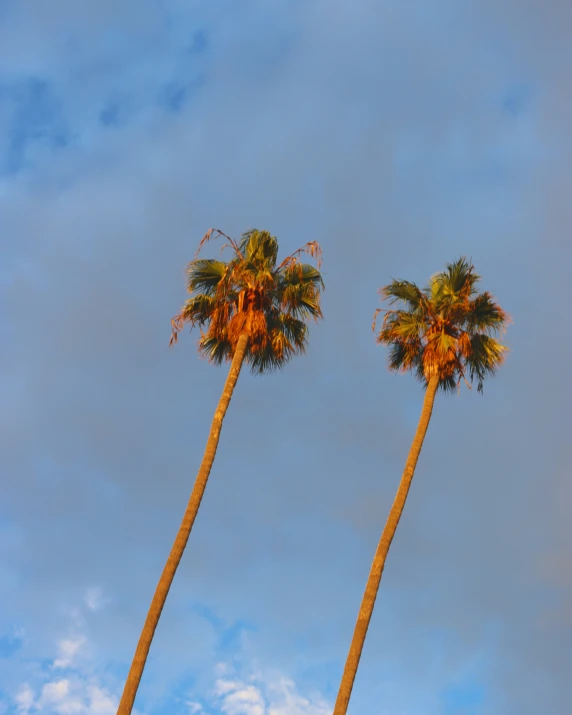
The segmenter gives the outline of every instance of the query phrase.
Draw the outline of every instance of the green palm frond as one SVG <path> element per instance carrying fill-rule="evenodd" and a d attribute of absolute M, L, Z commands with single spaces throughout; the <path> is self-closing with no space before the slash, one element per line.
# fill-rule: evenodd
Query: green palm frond
<path fill-rule="evenodd" d="M 268 324 L 269 342 L 260 350 L 253 353 L 250 361 L 252 373 L 268 372 L 282 367 L 295 355 L 304 353 L 306 348 L 308 335 L 308 327 L 304 322 L 284 313 L 276 311 L 267 320 Z"/>
<path fill-rule="evenodd" d="M 478 390 L 482 391 L 484 379 L 493 375 L 504 360 L 507 348 L 492 335 L 503 333 L 509 318 L 488 292 L 477 294 L 477 285 L 480 279 L 471 263 L 465 257 L 447 265 L 445 270 L 432 276 L 427 287 L 421 291 L 413 282 L 394 281 L 380 290 L 382 295 L 394 308 L 387 311 L 377 334 L 377 341 L 389 347 L 389 368 L 398 371 L 411 371 L 426 385 L 430 375 L 438 374 L 440 390 L 452 391 L 464 380 L 477 381 Z"/>
<path fill-rule="evenodd" d="M 469 331 L 491 331 L 497 333 L 502 333 L 506 326 L 508 319 L 506 314 L 494 300 L 489 292 L 483 292 L 473 299 L 470 304 L 466 314 L 466 326 Z"/>
<path fill-rule="evenodd" d="M 188 264 L 187 271 L 187 288 L 190 293 L 204 293 L 208 295 L 213 295 L 227 274 L 229 268 L 228 264 L 218 260 L 210 259 L 195 259 Z"/>
<path fill-rule="evenodd" d="M 320 305 L 320 292 L 323 287 L 323 280 L 319 271 L 307 263 L 289 266 L 281 272 L 277 285 L 277 292 L 279 296 L 282 309 L 291 313 L 297 318 L 304 319 L 312 318 L 316 320 L 322 317 Z"/>
<path fill-rule="evenodd" d="M 304 352 L 306 348 L 309 330 L 307 324 L 302 320 L 298 319 L 287 313 L 277 313 L 277 324 L 271 324 L 271 328 L 275 328 L 283 333 L 291 345 L 298 351 Z"/>
<path fill-rule="evenodd" d="M 184 320 L 194 325 L 203 326 L 211 320 L 217 305 L 216 299 L 212 296 L 201 293 L 194 296 L 185 303 L 181 314 Z"/>
<path fill-rule="evenodd" d="M 286 266 L 280 270 L 280 275 L 282 280 L 289 285 L 306 284 L 318 284 L 323 290 L 324 284 L 320 271 L 310 264 L 294 263 Z"/>
<path fill-rule="evenodd" d="M 219 336 L 202 335 L 199 344 L 199 350 L 209 361 L 219 366 L 224 361 L 232 359 L 232 355 L 234 351 L 230 342 Z"/>
<path fill-rule="evenodd" d="M 458 316 L 466 312 L 467 308 L 467 303 L 475 291 L 476 284 L 479 280 L 479 276 L 475 273 L 474 268 L 464 257 L 453 263 L 447 265 L 446 270 L 432 277 L 428 286 L 435 312 L 452 322 L 456 322 Z"/>
<path fill-rule="evenodd" d="M 494 338 L 482 333 L 477 333 L 471 337 L 471 350 L 466 359 L 466 363 L 471 380 L 477 379 L 479 393 L 483 391 L 483 382 L 488 377 L 492 377 L 503 363 L 507 351 L 506 347 Z"/>
<path fill-rule="evenodd" d="M 380 292 L 384 299 L 388 299 L 390 305 L 394 304 L 398 302 L 405 302 L 409 310 L 417 310 L 421 309 L 425 301 L 423 293 L 416 284 L 408 281 L 403 281 L 393 280 L 391 283 L 381 289 Z"/>
<path fill-rule="evenodd" d="M 275 268 L 278 254 L 278 240 L 267 231 L 260 231 L 253 229 L 242 234 L 239 244 L 241 254 L 246 261 L 251 263 L 264 264 L 271 271 Z"/>
<path fill-rule="evenodd" d="M 388 344 L 396 339 L 405 340 L 414 340 L 428 329 L 429 325 L 427 319 L 420 311 L 410 312 L 404 310 L 388 311 L 385 317 L 378 338 L 378 342 Z"/>
<path fill-rule="evenodd" d="M 444 375 L 440 380 L 439 386 L 441 391 L 447 393 L 455 393 L 459 391 L 460 384 L 459 379 L 452 375 Z M 426 383 L 425 377 L 424 382 Z"/>
<path fill-rule="evenodd" d="M 407 343 L 396 341 L 389 344 L 389 365 L 390 369 L 403 372 L 414 369 L 417 364 L 421 361 L 422 353 L 422 347 L 420 343 L 411 342 Z"/>
<path fill-rule="evenodd" d="M 474 266 L 464 257 L 447 265 L 445 271 L 438 273 L 435 277 L 435 282 L 440 288 L 444 296 L 458 296 L 467 292 L 472 295 L 476 284 L 481 278 L 474 272 Z"/>

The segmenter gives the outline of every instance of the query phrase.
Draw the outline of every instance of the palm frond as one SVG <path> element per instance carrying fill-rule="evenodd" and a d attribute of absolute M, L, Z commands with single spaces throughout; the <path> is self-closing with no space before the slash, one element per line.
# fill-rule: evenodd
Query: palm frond
<path fill-rule="evenodd" d="M 501 333 L 506 329 L 506 325 L 509 320 L 507 315 L 494 300 L 489 292 L 483 292 L 474 298 L 469 304 L 465 318 L 465 323 L 468 330 L 472 332 L 477 331 L 483 331 Z"/>
<path fill-rule="evenodd" d="M 465 360 L 471 381 L 476 379 L 478 383 L 478 391 L 483 393 L 483 383 L 485 378 L 493 376 L 504 361 L 508 349 L 496 339 L 481 333 L 471 336 L 471 351 Z"/>
<path fill-rule="evenodd" d="M 407 281 L 392 280 L 391 283 L 381 288 L 380 292 L 383 298 L 388 300 L 389 304 L 392 305 L 402 300 L 408 306 L 409 310 L 418 310 L 422 308 L 425 301 L 425 297 L 419 287 L 414 283 Z"/>
<path fill-rule="evenodd" d="M 272 236 L 268 231 L 260 231 L 256 229 L 252 229 L 242 234 L 239 244 L 240 254 L 247 263 L 252 263 L 258 266 L 265 265 L 267 270 L 271 271 L 275 268 L 278 252 L 278 243 L 276 237 Z"/>
<path fill-rule="evenodd" d="M 282 309 L 293 314 L 297 318 L 305 319 L 310 318 L 317 320 L 322 317 L 320 302 L 320 292 L 323 286 L 323 281 L 320 273 L 310 265 L 298 264 L 289 266 L 281 275 L 277 284 L 276 296 Z"/>
<path fill-rule="evenodd" d="M 181 313 L 182 318 L 193 325 L 203 326 L 211 320 L 217 306 L 217 300 L 212 296 L 202 293 L 194 296 L 185 303 Z"/>
<path fill-rule="evenodd" d="M 457 296 L 465 291 L 474 292 L 474 288 L 480 279 L 473 266 L 465 257 L 462 257 L 452 263 L 447 264 L 446 270 L 438 274 L 436 278 L 437 283 L 440 285 L 443 292 L 452 295 Z"/>
<path fill-rule="evenodd" d="M 389 355 L 388 366 L 390 370 L 401 372 L 405 372 L 415 368 L 422 360 L 422 346 L 420 342 L 394 342 L 389 344 Z"/>
<path fill-rule="evenodd" d="M 211 259 L 195 259 L 188 264 L 187 271 L 187 289 L 189 293 L 197 292 L 204 293 L 208 295 L 214 295 L 221 282 L 228 276 L 229 264 L 222 261 Z"/>
<path fill-rule="evenodd" d="M 439 388 L 442 392 L 449 393 L 456 393 L 459 389 L 459 379 L 452 375 L 445 375 L 440 378 L 439 384 Z"/>
<path fill-rule="evenodd" d="M 248 358 L 251 365 L 252 372 L 256 373 L 267 372 L 283 367 L 294 355 L 304 353 L 306 348 L 308 333 L 308 327 L 304 322 L 284 313 L 277 311 L 268 319 L 269 340 L 265 346 L 261 349 L 250 353 Z"/>
<path fill-rule="evenodd" d="M 312 265 L 294 261 L 279 271 L 280 278 L 284 283 L 292 285 L 303 283 L 314 283 L 319 285 L 322 290 L 325 287 L 321 273 Z"/>
<path fill-rule="evenodd" d="M 475 286 L 480 277 L 475 273 L 474 268 L 464 257 L 457 261 L 447 265 L 447 269 L 432 276 L 428 288 L 435 311 L 449 322 L 455 322 L 462 313 L 467 310 L 468 301 L 475 292 Z"/>
<path fill-rule="evenodd" d="M 382 342 L 386 344 L 394 340 L 417 340 L 428 330 L 428 322 L 425 316 L 419 311 L 409 312 L 405 310 L 393 310 L 387 312 L 382 323 L 382 328 L 379 334 L 378 342 Z"/>
<path fill-rule="evenodd" d="M 231 359 L 234 352 L 232 344 L 227 340 L 220 336 L 216 336 L 202 335 L 199 341 L 199 350 L 204 357 L 210 362 L 219 365 L 223 362 Z"/>
<path fill-rule="evenodd" d="M 428 345 L 432 345 L 433 349 L 438 353 L 445 355 L 451 351 L 454 351 L 457 346 L 457 342 L 454 337 L 445 332 L 436 332 L 428 335 Z"/>

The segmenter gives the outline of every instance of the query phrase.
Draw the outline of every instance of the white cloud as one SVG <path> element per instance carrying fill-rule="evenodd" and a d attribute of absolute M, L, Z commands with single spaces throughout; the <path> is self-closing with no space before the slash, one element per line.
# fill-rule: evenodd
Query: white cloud
<path fill-rule="evenodd" d="M 301 694 L 293 680 L 282 676 L 264 676 L 259 675 L 246 678 L 216 678 L 209 706 L 216 712 L 226 715 L 329 715 L 332 707 L 320 696 L 313 698 Z M 41 685 L 38 697 L 28 683 L 22 684 L 13 701 L 18 715 L 108 715 L 115 715 L 119 698 L 97 682 L 90 673 L 75 673 L 69 677 L 47 680 Z M 185 704 L 190 715 L 208 715 L 209 711 L 197 700 L 188 700 Z M 228 673 L 233 671 L 226 665 L 224 671 Z"/>
<path fill-rule="evenodd" d="M 241 682 L 237 681 L 219 679 L 216 682 L 215 687 L 215 691 L 217 695 L 223 695 L 231 692 L 241 687 Z"/>
<path fill-rule="evenodd" d="M 215 683 L 214 693 L 221 711 L 227 715 L 329 715 L 332 707 L 320 696 L 311 697 L 302 695 L 299 691 L 294 681 L 281 675 L 271 675 L 267 676 L 257 675 L 246 679 L 226 677 L 219 677 Z M 219 664 L 216 669 L 218 673 L 230 674 L 233 670 L 227 665 Z"/>
<path fill-rule="evenodd" d="M 101 587 L 96 586 L 87 589 L 84 596 L 84 602 L 87 608 L 92 612 L 99 611 L 109 603 L 109 599 L 105 598 Z"/>
<path fill-rule="evenodd" d="M 86 641 L 85 636 L 77 636 L 79 637 L 60 640 L 58 646 L 59 657 L 54 660 L 53 667 L 56 668 L 68 668 L 72 666 L 76 655 Z"/>
<path fill-rule="evenodd" d="M 215 690 L 218 695 L 223 694 L 220 709 L 227 715 L 266 715 L 266 709 L 264 700 L 260 691 L 256 686 L 247 684 L 237 681 L 221 681 L 217 681 Z"/>
<path fill-rule="evenodd" d="M 119 699 L 104 685 L 103 680 L 97 673 L 89 659 L 84 658 L 78 663 L 78 653 L 88 645 L 88 640 L 82 630 L 86 625 L 82 610 L 78 608 L 71 608 L 69 615 L 71 626 L 75 632 L 72 636 L 60 639 L 56 644 L 57 655 L 50 664 L 37 672 L 38 679 L 33 688 L 28 682 L 20 684 L 12 703 L 19 715 L 115 715 Z M 67 669 L 65 676 L 55 675 L 54 670 Z M 85 604 L 89 609 L 89 604 L 85 598 Z M 96 595 L 100 596 L 100 590 Z"/>
<path fill-rule="evenodd" d="M 66 678 L 47 682 L 42 687 L 40 696 L 34 704 L 34 713 L 49 715 L 114 715 L 117 709 L 118 701 L 104 688 L 79 677 L 75 677 L 71 679 Z"/>
<path fill-rule="evenodd" d="M 106 689 L 78 678 L 63 678 L 58 680 L 48 681 L 42 685 L 38 699 L 29 684 L 22 684 L 13 701 L 20 715 L 27 715 L 31 712 L 38 715 L 115 715 L 118 703 L 117 698 L 112 697 Z"/>
<path fill-rule="evenodd" d="M 76 693 L 71 691 L 70 682 L 67 678 L 46 683 L 42 688 L 41 695 L 35 707 L 40 712 L 51 712 L 66 715 L 73 715 L 81 713 L 83 709 L 81 700 Z"/>
<path fill-rule="evenodd" d="M 34 694 L 29 684 L 25 683 L 20 686 L 14 700 L 18 713 L 22 713 L 22 715 L 27 715 L 29 712 L 34 702 Z"/>
<path fill-rule="evenodd" d="M 21 683 L 6 711 L 23 715 L 116 715 L 122 682 L 107 680 L 86 655 L 78 662 L 77 654 L 83 648 L 88 651 L 89 641 L 82 632 L 73 637 L 60 639 L 57 643 L 57 657 L 42 669 L 35 672 L 39 679 L 34 683 Z M 184 703 L 190 715 L 283 715 L 329 715 L 331 707 L 320 695 L 316 697 L 301 693 L 293 680 L 278 673 L 262 673 L 249 666 L 237 670 L 227 663 L 220 662 L 213 666 L 213 685 L 210 692 L 194 693 Z M 77 623 L 78 610 L 71 612 L 71 622 Z M 55 669 L 66 668 L 65 676 L 53 673 Z"/>
<path fill-rule="evenodd" d="M 214 671 L 216 676 L 221 677 L 232 673 L 232 668 L 226 663 L 222 662 L 218 662 L 215 666 Z"/>
<path fill-rule="evenodd" d="M 331 711 L 331 706 L 324 700 L 320 696 L 316 699 L 311 700 L 299 694 L 295 684 L 292 680 L 283 677 L 270 684 L 268 689 L 272 702 L 268 710 L 268 715 L 329 715 Z"/>
<path fill-rule="evenodd" d="M 90 712 L 94 715 L 113 715 L 116 713 L 118 701 L 114 698 L 105 690 L 95 685 L 90 685 L 87 690 L 90 704 Z"/>

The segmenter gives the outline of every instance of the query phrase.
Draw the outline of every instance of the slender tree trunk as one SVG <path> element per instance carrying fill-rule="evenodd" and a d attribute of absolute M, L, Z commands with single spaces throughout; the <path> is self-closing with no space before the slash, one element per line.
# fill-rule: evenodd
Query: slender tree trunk
<path fill-rule="evenodd" d="M 401 481 L 388 518 L 376 551 L 360 607 L 358 617 L 334 708 L 333 715 L 345 715 L 347 710 L 364 643 L 374 607 L 387 555 L 401 517 L 433 409 L 434 400 L 439 383 L 439 377 L 432 377 L 429 381 L 426 391 L 420 418 L 405 466 Z"/>
<path fill-rule="evenodd" d="M 215 412 L 205 451 L 183 519 L 154 594 L 127 678 L 118 710 L 116 715 L 130 715 L 156 628 L 164 605 L 199 509 L 216 453 L 223 421 L 226 413 L 244 360 L 249 339 L 247 334 L 243 334 L 238 341 L 221 397 Z"/>

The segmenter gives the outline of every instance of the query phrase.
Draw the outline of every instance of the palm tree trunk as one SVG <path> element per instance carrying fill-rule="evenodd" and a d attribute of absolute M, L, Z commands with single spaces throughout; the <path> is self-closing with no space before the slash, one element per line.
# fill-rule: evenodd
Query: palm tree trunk
<path fill-rule="evenodd" d="M 376 551 L 360 607 L 358 617 L 334 708 L 333 715 L 346 715 L 353 686 L 369 625 L 372 615 L 387 555 L 401 517 L 431 416 L 436 392 L 439 385 L 439 377 L 431 377 L 427 386 L 420 418 L 405 466 L 401 481 L 388 518 Z"/>
<path fill-rule="evenodd" d="M 216 453 L 223 421 L 226 413 L 244 360 L 249 339 L 248 334 L 242 334 L 238 341 L 221 397 L 215 412 L 202 462 L 181 524 L 152 600 L 141 634 L 128 675 L 118 710 L 116 715 L 130 715 L 156 628 L 164 605 L 199 509 Z"/>

